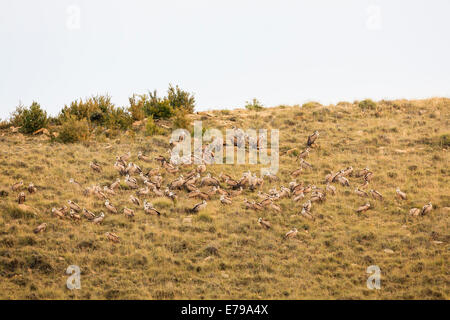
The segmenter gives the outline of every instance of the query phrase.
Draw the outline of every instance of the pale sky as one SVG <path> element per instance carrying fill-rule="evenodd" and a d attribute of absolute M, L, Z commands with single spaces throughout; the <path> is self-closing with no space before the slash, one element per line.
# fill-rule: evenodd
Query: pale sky
<path fill-rule="evenodd" d="M 129 95 L 155 89 L 164 94 L 170 82 L 196 94 L 197 110 L 244 107 L 245 101 L 256 97 L 266 106 L 301 103 L 312 100 L 326 104 L 365 98 L 382 99 L 450 96 L 450 0 L 387 1 L 381 0 L 317 0 L 313 1 L 285 0 L 180 0 L 176 1 L 46 0 L 0 0 L 0 118 L 6 119 L 20 101 L 27 106 L 35 99 L 51 114 L 56 114 L 63 106 L 78 98 L 109 93 L 116 105 L 127 105 Z"/>

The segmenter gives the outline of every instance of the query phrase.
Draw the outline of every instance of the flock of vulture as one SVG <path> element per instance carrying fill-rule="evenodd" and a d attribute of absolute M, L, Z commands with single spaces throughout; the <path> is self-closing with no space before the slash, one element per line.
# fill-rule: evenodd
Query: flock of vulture
<path fill-rule="evenodd" d="M 128 153 L 117 157 L 114 166 L 120 176 L 124 178 L 125 187 L 119 178 L 103 188 L 98 185 L 86 188 L 72 178 L 69 183 L 77 185 L 84 191 L 84 195 L 95 197 L 104 202 L 105 210 L 98 215 L 70 200 L 62 208 L 52 208 L 52 214 L 61 219 L 81 220 L 85 219 L 95 224 L 101 224 L 108 214 L 122 214 L 132 220 L 138 209 L 142 208 L 145 214 L 161 217 L 161 212 L 157 209 L 146 199 L 152 196 L 159 197 L 166 197 L 175 202 L 180 195 L 190 199 L 199 199 L 200 202 L 191 208 L 186 208 L 186 212 L 193 214 L 197 213 L 206 208 L 209 200 L 219 200 L 223 206 L 232 204 L 234 198 L 244 193 L 257 191 L 258 201 L 244 199 L 243 204 L 247 210 L 262 211 L 268 210 L 281 211 L 281 207 L 277 203 L 278 199 L 289 198 L 296 202 L 303 201 L 299 215 L 307 219 L 316 220 L 312 210 L 313 203 L 319 203 L 325 201 L 328 195 L 336 195 L 336 188 L 333 184 L 350 187 L 349 177 L 361 178 L 361 184 L 353 191 L 359 196 L 365 198 L 371 198 L 376 201 L 383 201 L 383 194 L 373 189 L 366 191 L 374 173 L 368 168 L 357 170 L 350 167 L 326 175 L 324 187 L 320 188 L 314 185 L 305 185 L 294 180 L 289 183 L 289 187 L 272 188 L 266 193 L 260 191 L 265 182 L 270 183 L 280 181 L 276 175 L 268 173 L 262 177 L 258 177 L 249 171 L 244 173 L 240 179 L 236 179 L 226 174 L 221 173 L 218 177 L 213 177 L 210 173 L 206 173 L 207 168 L 204 163 L 195 166 L 183 164 L 179 165 L 161 155 L 153 159 L 139 152 L 137 156 L 138 160 L 146 163 L 150 163 L 156 160 L 160 166 L 145 172 L 137 164 L 130 162 L 132 155 Z M 299 176 L 303 170 L 311 170 L 313 166 L 305 160 L 316 146 L 316 141 L 320 135 L 316 130 L 307 140 L 306 149 L 299 154 L 300 167 L 291 173 L 292 178 Z M 134 193 L 129 195 L 129 207 L 125 207 L 120 210 L 114 205 L 112 200 L 117 194 L 118 189 L 130 190 Z M 431 202 L 420 208 L 412 208 L 408 214 L 414 216 L 427 215 L 433 208 Z M 22 205 L 26 199 L 23 181 L 12 185 L 12 191 L 19 192 L 18 201 Z M 162 169 L 173 175 L 180 175 L 176 179 L 163 186 Z M 271 223 L 261 217 L 256 221 L 263 229 L 271 229 Z M 373 208 L 369 201 L 355 209 L 358 214 Z M 114 233 L 106 232 L 106 238 L 114 242 L 120 242 L 120 237 Z M 298 230 L 294 228 L 284 235 L 283 239 L 289 239 L 297 236 Z M 98 163 L 92 162 L 89 167 L 95 172 L 100 174 L 103 169 Z M 408 196 L 397 187 L 396 194 L 400 200 L 406 200 Z M 43 231 L 47 228 L 47 223 L 42 223 L 34 229 L 35 234 Z M 27 189 L 30 194 L 37 193 L 37 188 L 31 183 Z M 181 170 L 192 170 L 185 174 L 181 174 Z"/>

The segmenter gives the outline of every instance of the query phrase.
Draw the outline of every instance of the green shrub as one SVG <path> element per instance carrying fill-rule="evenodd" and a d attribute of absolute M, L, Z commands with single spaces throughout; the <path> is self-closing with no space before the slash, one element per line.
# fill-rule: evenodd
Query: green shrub
<path fill-rule="evenodd" d="M 259 110 L 263 109 L 263 105 L 255 98 L 254 99 L 253 97 L 252 102 L 246 102 L 245 108 L 249 110 L 259 111 Z"/>
<path fill-rule="evenodd" d="M 188 129 L 190 123 L 188 118 L 187 117 L 187 111 L 183 109 L 179 109 L 175 111 L 175 116 L 173 124 L 175 129 L 181 128 L 186 129 Z"/>
<path fill-rule="evenodd" d="M 174 110 L 167 98 L 159 98 L 157 95 L 156 89 L 154 92 L 150 92 L 144 104 L 144 111 L 147 116 L 151 116 L 155 119 L 166 119 L 171 118 L 174 114 Z"/>
<path fill-rule="evenodd" d="M 132 126 L 133 120 L 130 114 L 123 108 L 115 108 L 110 111 L 110 112 L 105 123 L 108 128 L 120 130 L 126 130 L 130 128 Z"/>
<path fill-rule="evenodd" d="M 129 106 L 128 110 L 132 117 L 133 121 L 140 121 L 144 119 L 145 117 L 144 107 L 145 103 L 147 100 L 147 95 L 143 94 L 144 95 L 139 95 L 133 94 L 129 99 L 130 106 Z"/>
<path fill-rule="evenodd" d="M 318 102 L 311 101 L 311 102 L 304 103 L 302 106 L 302 108 L 308 109 L 323 106 Z"/>
<path fill-rule="evenodd" d="M 367 100 L 360 101 L 358 104 L 360 108 L 364 111 L 369 110 L 376 110 L 377 104 L 375 102 L 370 99 L 365 99 Z"/>
<path fill-rule="evenodd" d="M 46 127 L 48 123 L 48 119 L 47 114 L 40 106 L 37 102 L 33 102 L 31 106 L 28 108 L 22 106 L 18 106 L 13 114 L 12 113 L 11 123 L 15 126 L 21 127 L 20 132 L 27 134 L 31 134 L 40 129 Z"/>
<path fill-rule="evenodd" d="M 111 101 L 111 97 L 107 95 L 96 95 L 98 96 L 93 96 L 83 101 L 83 99 L 74 101 L 68 106 L 64 106 L 59 116 L 59 121 L 62 123 L 73 117 L 78 120 L 86 119 L 89 125 L 94 125 L 106 127 L 112 129 L 127 129 L 131 127 L 133 120 L 131 115 L 123 108 L 116 107 Z"/>
<path fill-rule="evenodd" d="M 180 109 L 185 109 L 187 113 L 193 113 L 194 111 L 195 103 L 195 99 L 193 95 L 185 91 L 180 89 L 178 86 L 174 87 L 171 85 L 169 85 L 167 99 L 169 103 L 175 110 Z"/>
<path fill-rule="evenodd" d="M 149 116 L 146 122 L 145 129 L 145 134 L 148 136 L 161 135 L 163 132 L 163 130 L 155 124 L 155 123 L 152 116 Z"/>
<path fill-rule="evenodd" d="M 73 143 L 87 141 L 90 136 L 90 130 L 88 122 L 86 119 L 79 120 L 73 117 L 65 121 L 60 128 L 58 136 L 56 140 L 63 143 Z"/>

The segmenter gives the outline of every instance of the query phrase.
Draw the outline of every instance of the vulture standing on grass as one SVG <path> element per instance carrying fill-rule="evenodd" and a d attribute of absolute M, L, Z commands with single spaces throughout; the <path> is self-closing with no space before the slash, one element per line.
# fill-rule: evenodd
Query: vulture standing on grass
<path fill-rule="evenodd" d="M 24 204 L 26 199 L 26 197 L 24 192 L 21 192 L 18 197 L 18 204 Z"/>
<path fill-rule="evenodd" d="M 82 213 L 85 218 L 91 221 L 91 220 L 95 219 L 95 214 L 92 212 L 91 212 L 85 208 L 84 207 Z"/>
<path fill-rule="evenodd" d="M 27 189 L 30 194 L 33 194 L 37 192 L 37 188 L 35 187 L 33 183 L 30 183 Z"/>
<path fill-rule="evenodd" d="M 11 186 L 11 189 L 14 191 L 18 191 L 23 185 L 23 181 L 19 181 L 21 182 L 16 183 Z"/>
<path fill-rule="evenodd" d="M 358 188 L 356 188 L 355 191 L 356 194 L 361 197 L 368 197 L 368 195 L 366 191 L 362 190 L 361 190 Z"/>
<path fill-rule="evenodd" d="M 128 187 L 130 187 L 132 189 L 138 189 L 139 187 L 137 183 L 136 179 L 133 178 L 128 175 L 127 174 L 125 181 Z"/>
<path fill-rule="evenodd" d="M 406 193 L 402 192 L 398 186 L 396 189 L 396 191 L 397 197 L 401 199 L 402 200 L 406 200 L 407 198 L 407 197 Z"/>
<path fill-rule="evenodd" d="M 191 212 L 196 213 L 200 211 L 205 208 L 206 208 L 207 204 L 207 203 L 204 199 L 202 202 L 197 204 L 190 210 Z"/>
<path fill-rule="evenodd" d="M 130 209 L 125 207 L 123 210 L 124 215 L 128 218 L 131 219 L 135 216 L 134 211 L 135 210 Z"/>
<path fill-rule="evenodd" d="M 427 203 L 429 204 L 424 205 L 420 213 L 420 215 L 425 215 L 431 212 L 431 211 L 433 207 L 431 202 Z"/>
<path fill-rule="evenodd" d="M 107 239 L 115 243 L 119 243 L 120 241 L 120 237 L 115 234 L 115 233 L 108 232 L 104 235 L 106 235 Z"/>
<path fill-rule="evenodd" d="M 99 173 L 103 172 L 102 171 L 102 170 L 101 166 L 96 163 L 92 162 L 90 164 L 91 169 L 96 172 Z"/>
<path fill-rule="evenodd" d="M 34 233 L 37 234 L 46 230 L 47 225 L 46 223 L 42 223 L 33 230 Z"/>
<path fill-rule="evenodd" d="M 108 199 L 105 203 L 105 206 L 108 211 L 114 214 L 117 214 L 118 212 L 118 211 L 109 201 Z"/>
<path fill-rule="evenodd" d="M 306 149 L 299 154 L 299 159 L 304 159 L 308 157 L 309 155 L 310 149 L 308 146 Z"/>
<path fill-rule="evenodd" d="M 319 135 L 319 133 L 320 132 L 316 131 L 311 135 L 309 136 L 307 142 L 307 146 L 310 147 L 314 144 Z"/>
<path fill-rule="evenodd" d="M 140 200 L 136 197 L 132 195 L 131 194 L 129 198 L 130 202 L 131 202 L 137 206 L 140 206 L 141 204 Z"/>
<path fill-rule="evenodd" d="M 262 227 L 266 229 L 270 229 L 271 227 L 271 226 L 270 222 L 269 222 L 265 220 L 261 217 L 258 220 L 258 224 Z"/>
<path fill-rule="evenodd" d="M 295 228 L 293 228 L 293 229 L 286 233 L 283 239 L 290 239 L 296 237 L 298 233 L 298 230 Z"/>
<path fill-rule="evenodd" d="M 68 200 L 68 204 L 70 208 L 76 212 L 81 212 L 82 210 L 80 206 L 76 203 L 70 200 Z"/>
<path fill-rule="evenodd" d="M 371 188 L 370 193 L 373 199 L 381 201 L 383 200 L 383 195 L 379 192 L 373 189 L 372 190 Z"/>
<path fill-rule="evenodd" d="M 174 192 L 170 191 L 167 187 L 164 192 L 164 195 L 169 198 L 173 201 L 176 201 L 177 200 L 177 196 Z"/>
<path fill-rule="evenodd" d="M 147 214 L 160 216 L 161 214 L 158 210 L 153 207 L 152 203 L 150 203 L 145 200 L 144 203 L 144 212 Z"/>
<path fill-rule="evenodd" d="M 105 215 L 102 211 L 100 215 L 100 216 L 97 217 L 92 220 L 93 223 L 96 224 L 101 224 L 104 219 Z"/>
<path fill-rule="evenodd" d="M 52 213 L 61 219 L 65 218 L 65 214 L 59 210 L 55 208 L 52 208 Z"/>
<path fill-rule="evenodd" d="M 418 208 L 412 208 L 411 210 L 410 208 L 409 215 L 414 216 L 418 216 L 421 212 L 422 211 Z"/>
<path fill-rule="evenodd" d="M 365 205 L 359 207 L 356 211 L 358 213 L 364 212 L 370 209 L 371 207 L 370 203 L 366 203 Z"/>
<path fill-rule="evenodd" d="M 138 154 L 138 160 L 141 160 L 145 162 L 150 162 L 152 161 L 150 157 L 143 155 L 142 151 L 141 153 L 140 151 Z"/>

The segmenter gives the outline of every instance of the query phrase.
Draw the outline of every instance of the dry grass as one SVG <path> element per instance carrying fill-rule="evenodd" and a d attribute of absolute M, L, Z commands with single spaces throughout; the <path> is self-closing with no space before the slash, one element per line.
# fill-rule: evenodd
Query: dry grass
<path fill-rule="evenodd" d="M 150 155 L 164 154 L 168 147 L 168 136 L 145 137 L 143 132 L 108 140 L 71 145 L 53 144 L 47 140 L 0 133 L 0 189 L 9 192 L 8 196 L 0 197 L 0 298 L 5 299 L 279 299 L 449 299 L 449 256 L 450 158 L 440 137 L 450 134 L 450 99 L 379 103 L 377 109 L 363 114 L 356 105 L 344 104 L 337 106 L 307 108 L 289 107 L 268 108 L 260 112 L 242 111 L 213 111 L 191 117 L 204 120 L 203 127 L 224 128 L 233 125 L 242 128 L 276 128 L 280 130 L 280 152 L 294 149 L 303 150 L 308 135 L 315 130 L 320 130 L 319 147 L 313 150 L 308 160 L 315 168 L 303 173 L 297 180 L 322 186 L 325 174 L 352 165 L 356 170 L 368 166 L 375 174 L 370 186 L 386 196 L 383 202 L 370 201 L 375 207 L 362 215 L 353 210 L 366 201 L 353 193 L 360 179 L 350 178 L 351 188 L 337 186 L 337 196 L 328 196 L 324 204 L 314 204 L 312 211 L 318 218 L 313 222 L 302 218 L 298 213 L 302 202 L 295 204 L 289 199 L 281 200 L 282 213 L 266 212 L 260 213 L 244 210 L 243 198 L 256 199 L 256 194 L 249 191 L 233 200 L 233 205 L 224 207 L 217 198 L 209 202 L 206 210 L 192 217 L 190 224 L 184 220 L 188 215 L 184 209 L 199 201 L 185 199 L 182 192 L 175 206 L 165 198 L 151 199 L 154 205 L 164 213 L 160 218 L 145 215 L 142 210 L 137 210 L 134 222 L 121 215 L 108 215 L 102 225 L 58 219 L 51 215 L 51 208 L 64 205 L 70 199 L 97 213 L 105 210 L 101 200 L 83 196 L 79 189 L 68 182 L 71 177 L 86 186 L 110 184 L 118 176 L 112 165 L 116 155 L 131 151 L 135 162 L 147 169 L 158 166 L 137 161 L 136 154 L 141 150 Z M 19 180 L 37 185 L 39 193 L 28 195 L 26 203 L 38 212 L 37 216 L 18 209 L 15 203 L 17 192 L 12 192 L 10 186 Z M 280 182 L 271 186 L 286 185 L 292 180 L 288 174 L 299 166 L 295 156 L 280 156 Z M 70 291 L 66 287 L 66 267 L 77 264 L 81 269 L 81 290 Z M 245 171 L 259 172 L 257 166 L 208 166 L 208 171 L 216 175 L 223 171 L 237 178 Z M 382 271 L 381 290 L 368 290 L 366 268 L 377 264 Z M 408 214 L 409 208 L 422 206 L 429 201 L 436 207 L 429 216 L 411 218 Z M 128 197 L 131 191 L 123 189 L 111 201 L 117 208 L 130 207 Z M 297 239 L 281 242 L 282 235 L 294 226 L 300 231 Z M 93 173 L 88 166 L 93 159 L 105 167 L 102 174 Z M 272 230 L 262 230 L 256 222 L 261 215 L 273 225 Z M 395 199 L 396 185 L 408 194 L 408 200 L 401 202 Z M 106 240 L 105 232 L 114 232 L 122 238 L 118 245 Z M 49 224 L 45 232 L 35 235 L 32 230 L 43 221 Z M 165 185 L 176 177 L 164 172 Z M 266 181 L 263 192 L 270 189 Z M 391 249 L 395 253 L 386 253 L 383 249 Z"/>

